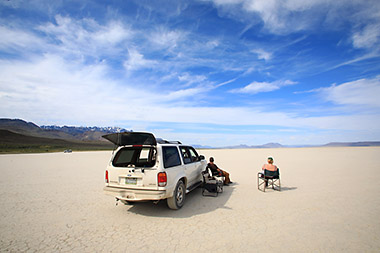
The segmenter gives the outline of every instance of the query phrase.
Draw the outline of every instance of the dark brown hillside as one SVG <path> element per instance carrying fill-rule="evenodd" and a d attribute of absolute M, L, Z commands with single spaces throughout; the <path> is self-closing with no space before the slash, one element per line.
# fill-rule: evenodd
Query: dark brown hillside
<path fill-rule="evenodd" d="M 63 127 L 57 126 L 39 126 L 31 122 L 27 122 L 23 120 L 19 119 L 4 119 L 0 119 L 0 129 L 5 130 L 24 135 L 38 137 L 56 139 L 60 139 L 72 141 L 76 142 L 79 141 L 91 141 L 107 143 L 101 136 L 105 134 L 117 132 L 123 132 L 128 130 L 116 127 L 86 127 L 64 126 Z"/>
<path fill-rule="evenodd" d="M 0 143 L 19 144 L 19 143 L 26 144 L 53 144 L 66 145 L 70 145 L 72 142 L 60 139 L 55 139 L 39 137 L 24 135 L 16 133 L 6 130 L 0 130 Z"/>
<path fill-rule="evenodd" d="M 93 142 L 67 141 L 69 140 L 47 138 L 41 137 L 30 136 L 12 132 L 7 130 L 0 130 L 0 153 L 26 153 L 41 152 L 64 151 L 65 149 L 80 150 L 108 150 L 112 149 L 112 145 L 107 143 Z"/>
<path fill-rule="evenodd" d="M 38 126 L 35 124 L 31 122 L 27 122 L 19 119 L 0 119 L 0 129 L 7 130 L 11 131 L 12 132 L 30 136 L 49 138 L 68 139 L 75 139 L 72 135 L 59 131 L 50 130 L 48 131 L 42 129 Z"/>

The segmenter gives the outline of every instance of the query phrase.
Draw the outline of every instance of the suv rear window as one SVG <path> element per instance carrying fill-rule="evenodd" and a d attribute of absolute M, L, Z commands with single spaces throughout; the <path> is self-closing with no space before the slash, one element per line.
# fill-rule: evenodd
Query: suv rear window
<path fill-rule="evenodd" d="M 178 151 L 177 147 L 162 147 L 163 152 L 164 164 L 164 168 L 168 168 L 176 166 L 181 165 L 180 157 Z"/>
<path fill-rule="evenodd" d="M 113 166 L 118 167 L 125 167 L 129 166 L 142 167 L 151 167 L 155 165 L 156 159 L 156 149 L 152 147 L 127 147 L 119 150 L 112 162 Z"/>

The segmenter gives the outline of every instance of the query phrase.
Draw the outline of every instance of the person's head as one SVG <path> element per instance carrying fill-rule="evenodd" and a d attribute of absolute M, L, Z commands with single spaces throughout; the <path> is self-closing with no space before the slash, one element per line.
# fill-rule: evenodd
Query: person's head
<path fill-rule="evenodd" d="M 268 159 L 267 159 L 269 164 L 273 164 L 273 158 L 272 157 L 268 157 Z"/>
<path fill-rule="evenodd" d="M 209 160 L 212 164 L 214 162 L 214 158 L 212 157 L 210 157 Z"/>

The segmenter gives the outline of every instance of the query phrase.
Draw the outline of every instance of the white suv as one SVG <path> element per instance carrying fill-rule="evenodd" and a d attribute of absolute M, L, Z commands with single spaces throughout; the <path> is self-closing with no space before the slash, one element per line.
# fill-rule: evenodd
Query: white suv
<path fill-rule="evenodd" d="M 180 142 L 171 142 L 164 140 L 155 138 L 153 134 L 149 133 L 135 132 L 127 132 L 105 135 L 102 137 L 115 144 L 118 148 L 113 154 L 110 162 L 105 173 L 105 179 L 106 185 L 104 188 L 104 192 L 115 197 L 116 201 L 120 201 L 125 204 L 130 204 L 134 202 L 150 200 L 157 202 L 165 198 L 170 209 L 178 209 L 182 207 L 187 193 L 202 184 L 203 179 L 201 173 L 205 170 L 207 163 L 204 157 L 199 155 L 193 147 L 181 144 Z"/>

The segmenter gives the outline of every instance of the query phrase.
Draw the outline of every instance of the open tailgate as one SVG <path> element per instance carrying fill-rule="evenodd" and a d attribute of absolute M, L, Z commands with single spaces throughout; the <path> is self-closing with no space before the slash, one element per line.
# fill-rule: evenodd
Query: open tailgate
<path fill-rule="evenodd" d="M 121 133 L 116 133 L 104 135 L 102 137 L 113 143 L 118 146 L 135 145 L 149 145 L 156 146 L 157 144 L 156 139 L 153 134 L 149 133 L 141 132 L 125 132 Z"/>

